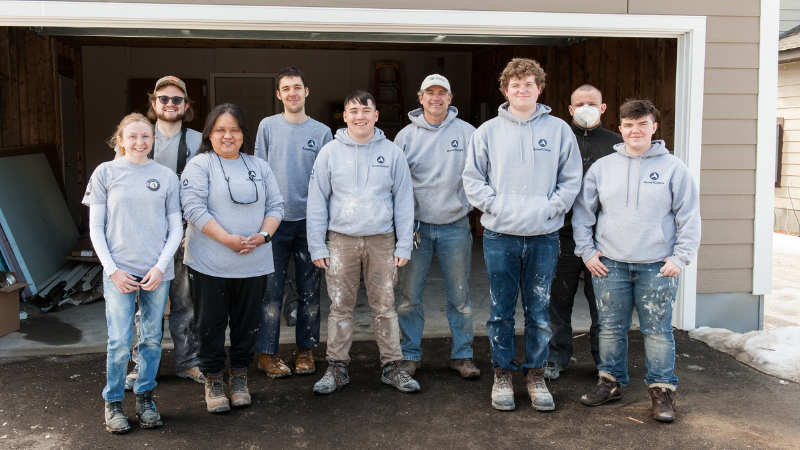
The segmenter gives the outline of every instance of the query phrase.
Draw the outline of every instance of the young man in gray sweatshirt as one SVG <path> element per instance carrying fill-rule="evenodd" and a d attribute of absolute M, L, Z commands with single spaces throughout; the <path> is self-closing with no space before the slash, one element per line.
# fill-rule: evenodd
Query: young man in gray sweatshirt
<path fill-rule="evenodd" d="M 400 329 L 403 337 L 402 346 L 404 368 L 412 377 L 421 363 L 422 352 L 421 341 L 424 327 L 423 292 L 431 265 L 433 253 L 436 252 L 447 292 L 447 315 L 452 337 L 450 367 L 466 379 L 477 379 L 481 373 L 472 360 L 473 325 L 468 290 L 472 243 L 472 237 L 467 216 L 470 207 L 463 189 L 462 175 L 466 159 L 465 149 L 475 128 L 457 117 L 458 110 L 450 105 L 452 97 L 449 81 L 441 75 L 433 74 L 423 80 L 418 96 L 422 108 L 408 113 L 411 123 L 401 130 L 394 141 L 403 151 L 408 162 L 414 189 L 415 231 L 417 242 L 408 264 L 400 269 L 400 283 L 402 291 L 402 301 L 398 310 Z"/>
<path fill-rule="evenodd" d="M 544 373 L 550 337 L 548 310 L 551 285 L 557 262 L 559 246 L 558 231 L 580 188 L 582 174 L 580 153 L 572 130 L 564 121 L 549 115 L 550 107 L 535 102 L 544 87 L 545 74 L 537 62 L 529 59 L 515 58 L 505 68 L 500 78 L 500 87 L 508 102 L 499 107 L 499 116 L 483 124 L 471 137 L 463 179 L 465 192 L 470 203 L 484 213 L 480 222 L 485 227 L 483 244 L 491 295 L 491 314 L 487 324 L 494 375 L 492 406 L 499 410 L 513 410 L 515 406 L 511 376 L 517 367 L 514 360 L 516 345 L 514 314 L 520 286 L 525 322 L 525 362 L 521 367 L 527 383 L 527 390 L 535 410 L 549 411 L 555 408 L 553 399 L 545 384 Z"/>
<path fill-rule="evenodd" d="M 305 102 L 309 92 L 303 73 L 297 68 L 291 66 L 283 69 L 275 76 L 278 87 L 276 94 L 284 106 L 284 112 L 263 119 L 259 126 L 255 144 L 255 155 L 267 161 L 274 174 L 284 200 L 284 218 L 271 240 L 275 270 L 268 279 L 267 294 L 262 301 L 262 314 L 256 342 L 256 350 L 259 354 L 259 368 L 272 378 L 290 377 L 292 371 L 283 362 L 278 354 L 283 293 L 290 259 L 294 257 L 295 276 L 299 298 L 297 310 L 295 372 L 299 374 L 313 373 L 315 369 L 313 350 L 319 342 L 320 322 L 320 271 L 312 262 L 308 249 L 306 222 L 308 183 L 315 159 L 323 146 L 332 140 L 331 129 L 306 115 Z"/>
<path fill-rule="evenodd" d="M 397 277 L 397 268 L 406 264 L 411 256 L 414 211 L 412 182 L 406 160 L 400 148 L 386 139 L 382 131 L 374 127 L 378 117 L 374 98 L 368 92 L 356 91 L 346 97 L 344 119 L 348 128 L 338 130 L 335 140 L 323 147 L 315 162 L 310 181 L 307 212 L 308 242 L 312 260 L 316 266 L 325 269 L 329 296 L 332 302 L 328 323 L 327 359 L 328 365 L 326 373 L 314 386 L 314 393 L 329 394 L 349 383 L 347 368 L 354 324 L 353 317 L 362 269 L 373 320 L 373 326 L 383 368 L 382 381 L 404 392 L 419 391 L 419 385 L 402 367 L 398 320 L 394 307 L 394 287 Z"/>

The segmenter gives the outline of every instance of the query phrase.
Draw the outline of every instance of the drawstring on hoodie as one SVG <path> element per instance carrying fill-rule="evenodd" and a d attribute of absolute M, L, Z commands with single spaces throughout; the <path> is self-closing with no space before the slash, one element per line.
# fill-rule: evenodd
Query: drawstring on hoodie
<path fill-rule="evenodd" d="M 518 125 L 518 138 L 519 142 L 520 158 L 521 162 L 524 161 L 523 148 L 521 137 L 521 121 L 517 121 Z M 528 123 L 530 135 L 530 140 L 532 148 L 532 162 L 535 166 L 535 154 L 531 124 L 530 120 Z"/>
<path fill-rule="evenodd" d="M 368 183 L 369 174 L 371 162 L 371 151 L 374 141 L 371 141 L 369 149 L 367 165 L 367 173 L 365 183 L 365 187 Z M 358 144 L 354 144 L 356 149 L 356 154 L 355 163 L 356 167 L 355 171 L 356 175 L 356 184 L 357 188 L 360 188 L 358 177 L 358 152 L 359 148 Z"/>
<path fill-rule="evenodd" d="M 641 164 L 642 156 L 634 158 L 637 160 L 636 195 L 635 211 L 636 209 L 638 212 L 639 189 L 641 172 Z M 629 202 L 630 180 L 631 158 L 626 158 L 628 162 L 627 184 L 626 193 L 626 207 L 628 206 Z"/>

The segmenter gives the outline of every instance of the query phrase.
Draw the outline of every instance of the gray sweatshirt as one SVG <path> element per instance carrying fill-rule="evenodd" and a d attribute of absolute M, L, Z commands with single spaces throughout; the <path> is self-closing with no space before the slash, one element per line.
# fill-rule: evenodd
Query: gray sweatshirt
<path fill-rule="evenodd" d="M 645 154 L 635 157 L 627 153 L 624 142 L 614 146 L 616 153 L 600 158 L 587 172 L 581 192 L 575 203 L 572 222 L 576 247 L 575 254 L 586 262 L 598 252 L 613 260 L 629 263 L 653 263 L 662 261 L 667 257 L 681 269 L 691 262 L 700 245 L 701 229 L 698 190 L 687 168 L 681 160 L 668 152 L 662 140 L 655 140 Z"/>
<path fill-rule="evenodd" d="M 247 278 L 269 274 L 274 271 L 271 243 L 256 247 L 252 253 L 241 255 L 202 232 L 203 227 L 213 218 L 229 233 L 248 237 L 260 231 L 266 215 L 282 220 L 283 200 L 273 174 L 267 163 L 260 158 L 243 154 L 235 161 L 222 158 L 212 151 L 195 156 L 186 166 L 181 177 L 181 200 L 185 219 L 189 224 L 186 233 L 185 263 L 195 270 L 207 275 L 224 278 Z M 231 197 L 238 202 L 250 204 L 235 204 Z"/>
<path fill-rule="evenodd" d="M 310 181 L 307 216 L 307 233 L 309 250 L 313 261 L 330 256 L 326 244 L 326 235 L 329 230 L 352 236 L 368 236 L 395 232 L 397 237 L 395 256 L 410 259 L 412 243 L 414 211 L 412 182 L 407 162 L 400 148 L 387 139 L 382 131 L 376 128 L 374 137 L 364 143 L 360 143 L 351 138 L 345 129 L 338 130 L 334 139 L 321 150 L 315 162 Z"/>
<path fill-rule="evenodd" d="M 507 102 L 499 107 L 499 116 L 486 122 L 477 129 L 469 143 L 466 165 L 463 175 L 464 188 L 469 202 L 484 213 L 481 222 L 484 227 L 494 232 L 522 236 L 532 236 L 548 234 L 562 227 L 566 211 L 570 209 L 581 185 L 582 171 L 581 157 L 575 137 L 569 125 L 562 120 L 549 115 L 551 109 L 539 103 L 532 118 L 523 122 L 509 113 Z"/>
<path fill-rule="evenodd" d="M 458 110 L 451 106 L 448 110 L 447 118 L 441 123 L 434 126 L 425 120 L 423 108 L 417 109 L 407 114 L 412 122 L 399 132 L 394 141 L 403 151 L 407 159 L 413 183 L 414 196 L 415 220 L 432 224 L 449 224 L 461 219 L 469 212 L 470 207 L 463 188 L 462 175 L 466 160 L 466 147 L 475 128 L 466 122 L 457 118 Z"/>
<path fill-rule="evenodd" d="M 267 161 L 274 174 L 284 200 L 284 221 L 298 221 L 306 218 L 308 187 L 308 182 L 315 159 L 323 146 L 333 139 L 329 128 L 316 120 L 309 118 L 301 124 L 295 124 L 286 120 L 282 114 L 277 114 L 261 120 L 255 143 L 255 155 Z"/>

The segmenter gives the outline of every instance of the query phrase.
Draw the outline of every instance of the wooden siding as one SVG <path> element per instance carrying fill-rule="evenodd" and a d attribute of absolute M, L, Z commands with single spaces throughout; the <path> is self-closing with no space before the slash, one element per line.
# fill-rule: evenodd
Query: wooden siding
<path fill-rule="evenodd" d="M 779 31 L 782 33 L 800 25 L 800 0 L 780 0 L 780 20 Z"/>
<path fill-rule="evenodd" d="M 784 118 L 783 144 L 782 149 L 780 179 L 775 190 L 775 208 L 783 220 L 776 220 L 775 228 L 779 230 L 798 231 L 800 225 L 797 220 L 800 209 L 800 62 L 780 64 L 778 75 L 778 88 L 777 117 Z"/>

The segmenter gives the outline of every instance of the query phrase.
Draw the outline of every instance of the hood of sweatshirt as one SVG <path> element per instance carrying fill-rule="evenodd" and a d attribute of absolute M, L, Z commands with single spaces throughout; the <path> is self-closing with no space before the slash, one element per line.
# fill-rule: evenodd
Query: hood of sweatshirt
<path fill-rule="evenodd" d="M 639 180 L 641 176 L 641 172 L 642 160 L 655 157 L 669 153 L 665 146 L 664 140 L 654 140 L 651 144 L 651 149 L 639 156 L 634 156 L 627 152 L 625 143 L 623 142 L 614 146 L 614 150 L 620 155 L 626 158 L 627 162 L 627 177 L 628 187 L 626 197 L 626 206 L 630 204 L 630 194 L 631 180 L 636 188 L 634 209 L 639 210 Z"/>
<path fill-rule="evenodd" d="M 528 119 L 523 121 L 514 116 L 509 110 L 510 105 L 508 101 L 499 106 L 498 111 L 498 116 L 517 124 L 520 160 L 524 159 L 523 154 L 524 149 L 527 144 L 523 144 L 523 127 L 528 127 L 528 134 L 531 140 L 530 144 L 531 148 L 534 148 L 532 124 L 535 120 L 545 115 L 549 115 L 551 108 L 545 105 L 537 103 L 537 107 L 533 115 Z M 534 155 L 533 150 L 530 154 Z M 535 165 L 535 156 L 533 159 Z"/>
<path fill-rule="evenodd" d="M 408 116 L 412 124 L 416 126 L 427 130 L 434 131 L 445 127 L 457 117 L 459 111 L 454 107 L 449 105 L 447 116 L 444 121 L 435 126 L 430 124 L 424 117 L 424 111 L 422 108 L 418 108 L 408 113 Z"/>

